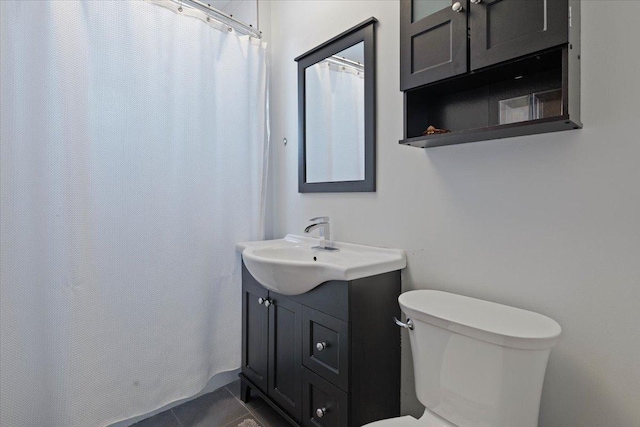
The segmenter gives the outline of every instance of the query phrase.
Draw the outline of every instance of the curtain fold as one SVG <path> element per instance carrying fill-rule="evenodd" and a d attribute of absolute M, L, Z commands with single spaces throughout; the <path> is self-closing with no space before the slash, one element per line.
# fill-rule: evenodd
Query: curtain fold
<path fill-rule="evenodd" d="M 234 250 L 235 242 L 263 238 L 265 164 L 268 150 L 266 56 L 264 43 L 214 28 L 197 19 L 142 1 L 67 1 L 27 2 L 1 1 L 0 6 L 1 31 L 0 176 L 0 326 L 0 424 L 4 426 L 103 426 L 151 411 L 173 401 L 197 394 L 214 374 L 240 367 L 241 260 Z"/>

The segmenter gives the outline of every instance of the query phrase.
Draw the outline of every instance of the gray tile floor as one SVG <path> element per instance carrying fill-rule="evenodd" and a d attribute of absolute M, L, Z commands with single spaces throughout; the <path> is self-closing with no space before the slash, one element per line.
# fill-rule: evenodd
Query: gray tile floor
<path fill-rule="evenodd" d="M 255 396 L 246 404 L 240 400 L 240 384 L 238 380 L 210 393 L 134 424 L 132 427 L 291 427 L 284 419 L 259 397 Z"/>

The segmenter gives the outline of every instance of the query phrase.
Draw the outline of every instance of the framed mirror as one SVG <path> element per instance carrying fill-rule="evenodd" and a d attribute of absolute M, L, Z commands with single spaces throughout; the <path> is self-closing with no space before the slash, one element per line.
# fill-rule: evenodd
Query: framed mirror
<path fill-rule="evenodd" d="M 296 58 L 298 65 L 299 193 L 316 192 L 375 192 L 375 25 L 378 20 L 372 17 Z"/>

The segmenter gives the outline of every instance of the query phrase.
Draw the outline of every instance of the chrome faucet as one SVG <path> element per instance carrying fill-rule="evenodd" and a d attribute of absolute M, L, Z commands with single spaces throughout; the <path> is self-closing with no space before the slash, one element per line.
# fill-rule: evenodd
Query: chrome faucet
<path fill-rule="evenodd" d="M 315 229 L 319 229 L 319 235 L 320 241 L 318 246 L 311 247 L 313 249 L 317 249 L 321 250 L 334 251 L 339 250 L 331 246 L 329 217 L 324 216 L 310 219 L 310 221 L 314 223 L 308 226 L 304 230 L 305 233 L 308 233 Z"/>

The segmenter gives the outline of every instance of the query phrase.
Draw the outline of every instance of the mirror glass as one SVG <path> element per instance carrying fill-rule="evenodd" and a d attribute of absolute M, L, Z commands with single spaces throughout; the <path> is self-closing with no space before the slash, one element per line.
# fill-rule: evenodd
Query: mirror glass
<path fill-rule="evenodd" d="M 305 154 L 306 168 L 306 183 L 353 181 L 365 180 L 365 89 L 364 40 L 354 45 L 324 59 L 310 66 L 305 69 L 305 121 L 306 125 L 305 136 L 307 147 Z"/>

